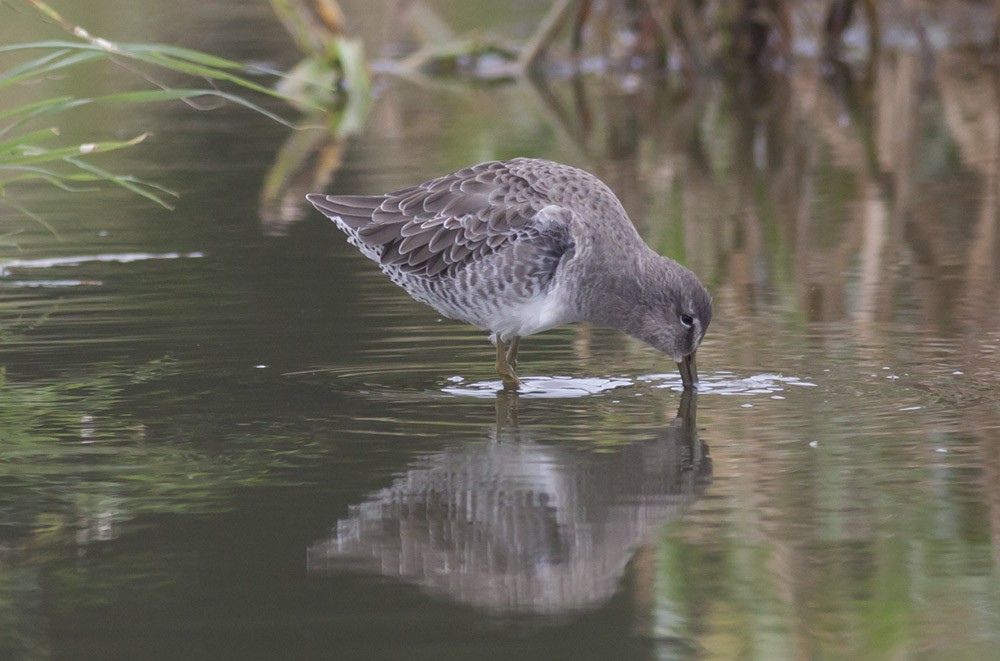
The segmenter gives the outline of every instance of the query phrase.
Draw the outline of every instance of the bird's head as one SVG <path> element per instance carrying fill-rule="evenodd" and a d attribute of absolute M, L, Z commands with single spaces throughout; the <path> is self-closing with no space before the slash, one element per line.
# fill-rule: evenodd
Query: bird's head
<path fill-rule="evenodd" d="M 662 258 L 652 265 L 654 276 L 641 279 L 643 285 L 633 292 L 631 309 L 620 310 L 624 318 L 614 324 L 632 336 L 642 340 L 671 357 L 678 365 L 685 388 L 692 387 L 697 384 L 698 379 L 695 361 L 695 354 L 711 322 L 713 309 L 711 297 L 706 289 L 692 272 L 672 260 Z"/>

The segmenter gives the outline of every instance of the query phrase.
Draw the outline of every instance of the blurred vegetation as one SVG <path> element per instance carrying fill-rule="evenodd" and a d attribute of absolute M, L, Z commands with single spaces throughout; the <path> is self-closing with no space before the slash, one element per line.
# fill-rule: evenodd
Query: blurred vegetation
<path fill-rule="evenodd" d="M 322 113 L 323 107 L 304 94 L 289 95 L 299 90 L 290 84 L 282 91 L 254 80 L 263 72 L 250 70 L 243 64 L 191 49 L 161 44 L 112 42 L 71 21 L 42 0 L 13 0 L 70 34 L 72 41 L 44 40 L 0 46 L 0 54 L 27 54 L 29 58 L 0 72 L 0 91 L 18 84 L 21 89 L 55 75 L 71 74 L 82 66 L 104 63 L 148 84 L 147 88 L 94 96 L 63 95 L 39 98 L 0 111 L 0 203 L 45 224 L 43 219 L 20 204 L 9 189 L 18 185 L 41 182 L 66 191 L 79 192 L 100 181 L 115 184 L 167 208 L 175 193 L 152 182 L 106 170 L 94 162 L 93 155 L 136 146 L 149 136 L 145 133 L 123 140 L 97 140 L 80 144 L 67 144 L 60 139 L 60 125 L 73 109 L 92 104 L 127 104 L 181 101 L 196 109 L 211 109 L 205 99 L 235 103 L 290 127 L 293 123 L 247 96 L 250 92 Z M 327 60 L 356 62 L 361 55 L 344 41 L 332 40 L 340 48 L 328 54 Z M 354 72 L 356 85 L 358 66 L 354 64 L 332 72 L 332 78 L 321 80 L 329 87 L 335 87 L 335 78 L 344 71 Z M 182 79 L 195 81 L 194 87 L 176 84 L 178 74 Z M 299 43 L 309 46 L 313 58 L 319 48 L 304 40 Z M 276 9 L 286 4 L 275 0 Z"/>
<path fill-rule="evenodd" d="M 735 0 L 727 3 L 696 0 L 555 0 L 532 34 L 520 46 L 489 34 L 455 35 L 447 28 L 447 22 L 437 15 L 428 2 L 403 3 L 422 38 L 419 48 L 396 61 L 397 71 L 491 79 L 550 70 L 597 57 L 604 67 L 672 71 L 690 81 L 723 71 L 745 68 L 775 71 L 786 69 L 793 60 L 796 40 L 802 37 L 820 42 L 815 52 L 826 59 L 841 58 L 845 30 L 863 21 L 866 25 L 868 56 L 877 53 L 881 37 L 879 12 L 874 0 L 824 0 L 799 4 L 786 0 Z M 906 18 L 926 39 L 918 13 L 914 9 Z"/>
<path fill-rule="evenodd" d="M 271 0 L 272 8 L 305 57 L 282 77 L 277 89 L 291 98 L 301 101 L 300 107 L 307 115 L 302 123 L 315 128 L 293 132 L 279 149 L 261 188 L 259 214 L 265 231 L 279 234 L 288 223 L 298 219 L 297 209 L 307 193 L 322 189 L 340 166 L 342 141 L 361 130 L 370 110 L 372 91 L 367 61 L 362 41 L 346 33 L 346 19 L 337 0 Z"/>

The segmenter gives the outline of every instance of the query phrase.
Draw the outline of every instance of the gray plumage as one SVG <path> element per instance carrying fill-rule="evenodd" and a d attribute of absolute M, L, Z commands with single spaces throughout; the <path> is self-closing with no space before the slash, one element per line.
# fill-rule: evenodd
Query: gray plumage
<path fill-rule="evenodd" d="M 617 198 L 603 182 L 581 170 L 545 160 L 520 158 L 480 164 L 382 196 L 345 196 L 307 195 L 308 200 L 348 235 L 348 240 L 412 296 L 444 315 L 492 332 L 499 348 L 511 342 L 510 363 L 516 359 L 517 338 L 575 321 L 589 321 L 614 327 L 653 345 L 680 363 L 690 360 L 690 374 L 680 367 L 687 386 L 697 379 L 692 358 L 712 318 L 711 298 L 692 271 L 652 251 L 639 236 Z M 508 385 L 517 384 L 516 373 L 504 374 L 498 350 L 498 370 Z"/>

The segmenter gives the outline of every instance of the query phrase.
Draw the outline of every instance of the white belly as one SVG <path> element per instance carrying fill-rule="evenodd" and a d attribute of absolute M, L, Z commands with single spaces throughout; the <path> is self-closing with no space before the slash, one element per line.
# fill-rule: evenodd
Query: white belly
<path fill-rule="evenodd" d="M 498 333 L 500 337 L 506 339 L 516 336 L 522 337 L 538 333 L 575 320 L 568 316 L 566 308 L 556 290 L 554 290 L 547 293 L 506 308 L 498 308 L 484 326 L 488 329 Z"/>

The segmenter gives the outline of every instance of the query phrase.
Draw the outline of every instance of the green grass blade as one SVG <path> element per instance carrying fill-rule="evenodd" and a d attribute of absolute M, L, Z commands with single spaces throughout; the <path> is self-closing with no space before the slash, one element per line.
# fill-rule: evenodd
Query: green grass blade
<path fill-rule="evenodd" d="M 29 182 L 43 180 L 57 187 L 70 192 L 88 192 L 98 189 L 92 186 L 83 187 L 70 185 L 77 182 L 88 183 L 106 181 L 107 177 L 98 174 L 87 172 L 59 173 L 53 170 L 36 166 L 0 166 L 0 171 L 20 173 L 15 176 L 0 179 L 0 191 L 9 184 Z M 174 197 L 179 197 L 179 193 L 150 181 L 143 180 L 127 175 L 116 175 L 121 179 L 162 193 Z"/>
<path fill-rule="evenodd" d="M 173 210 L 174 206 L 170 204 L 155 193 L 146 188 L 152 188 L 156 190 L 167 191 L 161 187 L 151 185 L 146 182 L 132 177 L 116 175 L 115 174 L 74 157 L 68 157 L 63 160 L 85 171 L 91 173 L 120 186 L 169 210 Z"/>
<path fill-rule="evenodd" d="M 0 171 L 4 172 L 23 173 L 4 179 L 0 179 L 0 188 L 8 183 L 24 179 L 52 177 L 64 182 L 95 182 L 104 180 L 104 178 L 97 175 L 82 172 L 62 173 L 46 168 L 35 166 L 6 165 L 0 167 Z M 167 192 L 171 192 L 166 189 L 161 189 Z"/>
<path fill-rule="evenodd" d="M 89 98 L 60 97 L 23 106 L 0 114 L 0 120 L 19 113 L 25 114 L 15 122 L 0 129 L 0 138 L 29 121 L 43 115 L 58 112 L 87 104 L 109 102 L 144 103 L 178 100 L 187 100 L 202 97 L 215 97 L 242 106 L 290 128 L 298 128 L 294 123 L 259 105 L 237 95 L 212 89 L 183 89 L 145 90 L 118 93 Z M 4 143 L 0 142 L 0 151 Z"/>
<path fill-rule="evenodd" d="M 107 49 L 89 43 L 53 40 L 45 40 L 47 41 L 28 42 L 24 42 L 0 46 L 0 53 L 44 49 L 62 49 L 82 51 L 94 51 L 108 53 Z"/>
<path fill-rule="evenodd" d="M 17 148 L 23 145 L 37 141 L 46 140 L 58 135 L 58 130 L 53 127 L 44 129 L 25 134 L 6 140 L 0 142 L 0 165 L 9 159 L 15 159 L 19 154 Z"/>
<path fill-rule="evenodd" d="M 48 162 L 97 153 L 104 153 L 132 146 L 144 140 L 150 134 L 143 134 L 130 140 L 120 141 L 109 141 L 84 144 L 52 149 L 46 149 L 24 146 L 22 153 L 11 156 L 0 155 L 0 163 L 16 165 L 25 165 Z"/>
<path fill-rule="evenodd" d="M 0 139 L 15 129 L 37 118 L 46 114 L 56 113 L 80 105 L 79 101 L 71 97 L 58 97 L 53 99 L 48 99 L 38 103 L 30 104 L 15 109 L 10 113 L 25 112 L 25 114 L 10 124 L 0 129 Z M 8 115 L 1 115 L 0 119 L 4 118 Z"/>
<path fill-rule="evenodd" d="M 0 196 L 0 206 L 5 206 L 23 214 L 39 224 L 51 233 L 57 240 L 62 241 L 61 237 L 54 227 L 38 215 L 21 205 L 12 201 L 4 196 Z"/>
<path fill-rule="evenodd" d="M 8 110 L 0 111 L 0 120 L 2 120 L 19 115 L 29 115 L 37 110 L 52 106 L 61 104 L 74 99 L 72 96 L 63 96 L 50 98 L 27 104 Z M 0 131 L 1 136 L 3 131 Z"/>
<path fill-rule="evenodd" d="M 246 70 L 245 65 L 235 61 L 186 48 L 161 44 L 137 43 L 119 43 L 109 42 L 113 46 L 113 50 L 88 42 L 78 42 L 55 40 L 44 40 L 46 41 L 25 42 L 0 46 L 0 53 L 44 49 L 48 50 L 55 49 L 66 51 L 84 51 L 109 54 L 113 53 L 121 55 L 159 53 L 200 65 L 219 69 Z"/>
<path fill-rule="evenodd" d="M 106 57 L 107 53 L 96 51 L 80 53 L 71 53 L 66 49 L 62 49 L 53 53 L 22 64 L 6 71 L 0 77 L 0 89 L 16 83 L 47 75 L 53 72 L 89 61 Z"/>
<path fill-rule="evenodd" d="M 169 100 L 184 100 L 202 97 L 215 97 L 247 108 L 289 128 L 297 128 L 294 123 L 267 109 L 238 95 L 213 89 L 167 89 L 119 93 L 94 98 L 87 101 L 94 102 L 149 102 Z"/>
<path fill-rule="evenodd" d="M 8 241 L 9 237 L 14 237 L 22 232 L 22 230 L 15 230 L 0 235 L 0 246 L 7 248 L 17 249 L 20 247 L 15 243 Z"/>
<path fill-rule="evenodd" d="M 132 54 L 135 59 L 164 68 L 194 76 L 215 80 L 226 81 L 247 89 L 288 102 L 292 102 L 292 99 L 270 87 L 256 83 L 246 78 L 221 70 L 167 56 L 154 52 L 137 52 Z"/>
<path fill-rule="evenodd" d="M 247 70 L 246 66 L 238 62 L 187 48 L 160 44 L 129 43 L 117 45 L 124 53 L 159 53 L 183 60 L 209 67 L 221 69 L 242 70 Z"/>
<path fill-rule="evenodd" d="M 10 77 L 18 76 L 27 71 L 47 65 L 70 51 L 65 49 L 61 49 L 54 52 L 49 53 L 41 57 L 15 66 L 5 71 L 0 77 L 0 82 Z"/>
<path fill-rule="evenodd" d="M 96 186 L 74 186 L 69 183 L 70 180 L 80 180 L 97 181 L 101 179 L 95 175 L 76 175 L 68 177 L 53 172 L 40 169 L 34 169 L 24 168 L 25 174 L 0 180 L 0 189 L 12 184 L 42 181 L 62 190 L 73 193 L 88 192 L 99 190 Z"/>
<path fill-rule="evenodd" d="M 295 99 L 253 78 L 252 69 L 239 62 L 186 48 L 161 44 L 117 43 L 95 37 L 68 22 L 42 0 L 24 0 L 47 16 L 81 41 L 46 40 L 0 45 L 0 54 L 48 51 L 40 55 L 31 53 L 28 60 L 0 72 L 0 90 L 22 82 L 34 80 L 96 60 L 107 59 L 161 88 L 121 92 L 86 98 L 64 96 L 27 103 L 11 109 L 0 109 L 0 120 L 8 123 L 0 128 L 0 203 L 17 210 L 56 233 L 41 217 L 4 197 L 5 187 L 15 184 L 42 182 L 72 193 L 92 189 L 79 186 L 101 181 L 110 182 L 168 209 L 174 208 L 163 198 L 168 195 L 177 196 L 175 192 L 132 176 L 115 174 L 89 162 L 86 156 L 127 148 L 145 140 L 146 133 L 130 140 L 106 141 L 66 146 L 48 143 L 59 131 L 51 128 L 26 128 L 25 124 L 84 105 L 99 103 L 146 103 L 176 100 L 187 101 L 205 97 L 226 101 L 253 111 L 290 128 L 298 128 L 295 124 L 241 95 L 245 90 L 299 106 L 308 105 L 301 99 Z M 201 88 L 171 88 L 159 85 L 155 78 L 145 74 L 150 68 L 192 76 L 208 82 Z M 240 88 L 233 93 L 214 88 L 217 83 Z M 283 74 L 272 72 L 267 75 L 281 79 Z M 321 107 L 310 105 L 313 109 L 323 111 Z M 201 104 L 202 108 L 216 104 Z"/>
<path fill-rule="evenodd" d="M 273 89 L 232 73 L 229 70 L 246 70 L 245 66 L 233 61 L 187 49 L 156 44 L 114 44 L 116 50 L 112 51 L 90 44 L 59 41 L 52 40 L 0 46 L 0 53 L 36 49 L 56 49 L 86 51 L 93 57 L 110 54 L 127 57 L 179 72 L 216 80 L 226 80 L 242 87 L 285 100 L 289 100 Z"/>

